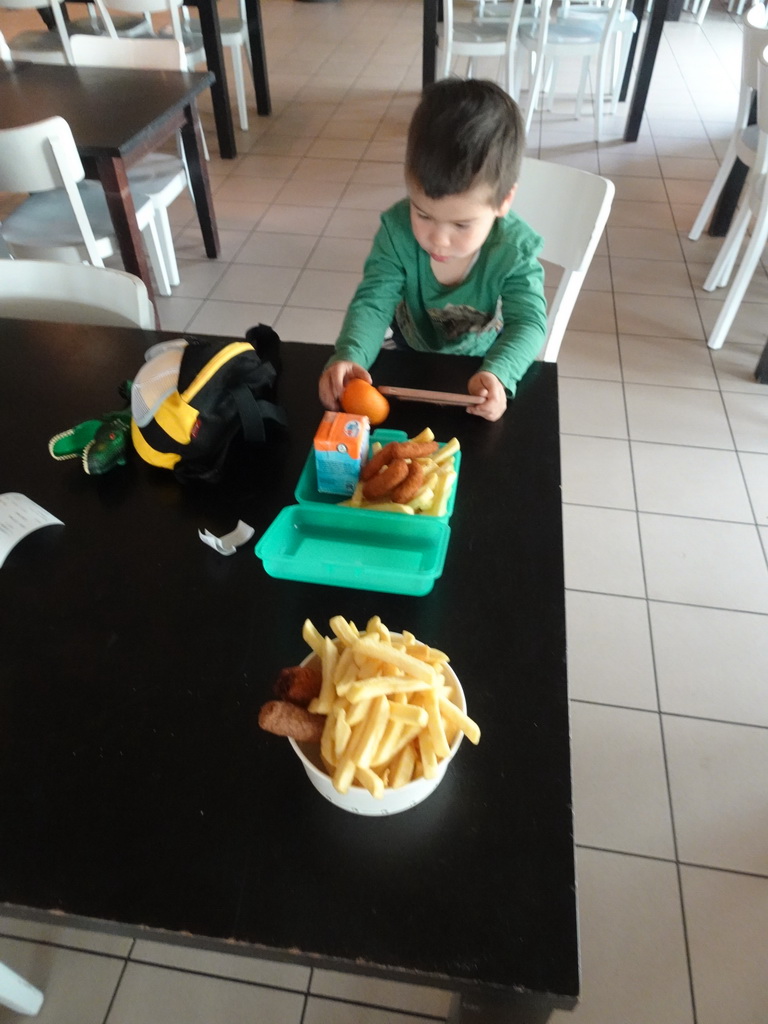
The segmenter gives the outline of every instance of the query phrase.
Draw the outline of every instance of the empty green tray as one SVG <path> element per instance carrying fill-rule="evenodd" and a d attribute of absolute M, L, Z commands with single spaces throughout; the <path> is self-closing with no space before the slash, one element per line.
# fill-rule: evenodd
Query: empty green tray
<path fill-rule="evenodd" d="M 420 596 L 428 593 L 442 572 L 450 533 L 448 525 L 434 517 L 385 514 L 373 511 L 309 503 L 285 507 L 257 543 L 255 550 L 268 574 L 277 578 L 381 592 Z"/>

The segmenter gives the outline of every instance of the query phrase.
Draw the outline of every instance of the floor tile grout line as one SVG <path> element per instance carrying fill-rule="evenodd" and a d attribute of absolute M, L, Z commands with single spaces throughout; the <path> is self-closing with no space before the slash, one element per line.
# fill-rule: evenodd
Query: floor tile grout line
<path fill-rule="evenodd" d="M 753 729 L 764 731 L 768 730 L 768 724 L 740 721 L 680 711 L 670 711 L 663 708 L 651 708 L 635 705 L 602 700 L 570 696 L 569 701 L 574 704 L 597 707 L 603 707 L 647 714 L 661 715 L 670 719 L 680 719 L 733 727 Z"/>

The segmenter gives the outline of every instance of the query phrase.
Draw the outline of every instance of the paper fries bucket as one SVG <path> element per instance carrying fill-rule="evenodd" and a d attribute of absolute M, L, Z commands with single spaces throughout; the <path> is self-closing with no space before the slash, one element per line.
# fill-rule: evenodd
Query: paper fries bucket
<path fill-rule="evenodd" d="M 418 778 L 397 789 L 385 788 L 383 796 L 378 799 L 360 785 L 352 785 L 346 794 L 339 793 L 335 788 L 322 763 L 318 744 L 303 744 L 290 739 L 290 744 L 302 763 L 311 782 L 321 795 L 338 807 L 351 813 L 372 816 L 385 816 L 405 811 L 425 800 L 437 787 L 444 777 L 447 768 L 459 748 L 464 734 L 459 731 L 450 747 L 450 754 L 438 763 L 436 775 L 432 778 Z M 463 712 L 467 712 L 465 696 L 458 679 L 450 666 L 446 664 L 444 668 L 445 680 L 453 687 L 452 700 Z M 313 654 L 305 662 L 313 659 Z"/>

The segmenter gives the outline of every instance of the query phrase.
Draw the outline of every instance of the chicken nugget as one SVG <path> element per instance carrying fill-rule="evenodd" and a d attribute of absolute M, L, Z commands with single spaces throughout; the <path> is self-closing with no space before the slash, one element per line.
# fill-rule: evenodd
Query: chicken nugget
<path fill-rule="evenodd" d="M 428 456 L 434 453 L 438 450 L 439 446 L 438 441 L 424 442 L 404 441 L 406 442 L 391 442 L 393 450 L 390 454 L 390 458 L 414 459 Z"/>
<path fill-rule="evenodd" d="M 394 446 L 394 442 L 390 442 L 385 445 L 364 464 L 360 473 L 360 480 L 367 481 L 373 478 L 383 467 L 387 465 L 392 456 L 392 450 Z"/>
<path fill-rule="evenodd" d="M 326 721 L 326 716 L 311 713 L 304 708 L 286 701 L 271 701 L 262 706 L 259 713 L 258 720 L 259 726 L 263 729 L 274 734 L 291 738 L 299 742 L 319 742 L 321 738 Z"/>
<path fill-rule="evenodd" d="M 416 462 L 410 462 L 408 474 L 404 481 L 396 486 L 392 491 L 391 497 L 393 502 L 402 504 L 406 504 L 412 500 L 422 486 L 424 481 L 424 474 L 422 466 Z"/>
<path fill-rule="evenodd" d="M 410 465 L 401 459 L 394 459 L 386 467 L 372 478 L 364 483 L 363 490 L 363 497 L 370 501 L 377 501 L 389 493 L 407 478 Z"/>
<path fill-rule="evenodd" d="M 308 705 L 310 701 L 319 695 L 322 682 L 322 671 L 318 662 L 305 665 L 292 666 L 281 670 L 273 687 L 276 696 L 282 700 L 304 707 Z"/>

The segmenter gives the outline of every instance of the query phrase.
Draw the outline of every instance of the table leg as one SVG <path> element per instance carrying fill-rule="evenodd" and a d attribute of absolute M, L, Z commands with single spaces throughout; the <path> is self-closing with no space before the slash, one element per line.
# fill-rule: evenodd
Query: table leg
<path fill-rule="evenodd" d="M 97 160 L 96 168 L 99 180 L 103 187 L 118 246 L 125 270 L 141 279 L 147 287 L 150 299 L 155 307 L 156 327 L 160 328 L 149 267 L 136 217 L 135 208 L 128 181 L 124 161 L 119 157 L 107 157 Z"/>
<path fill-rule="evenodd" d="M 632 71 L 634 64 L 639 37 L 646 5 L 646 0 L 632 0 L 631 10 L 637 19 L 637 30 L 633 33 L 629 48 L 625 67 L 624 74 L 620 88 L 619 99 L 622 102 L 626 100 Z"/>
<path fill-rule="evenodd" d="M 436 71 L 437 26 L 438 16 L 438 0 L 423 0 L 423 46 L 422 69 L 422 86 L 424 87 L 435 81 Z"/>
<path fill-rule="evenodd" d="M 198 0 L 197 4 L 201 31 L 205 50 L 207 67 L 215 76 L 215 80 L 211 87 L 211 92 L 220 154 L 223 159 L 233 159 L 237 154 L 233 122 L 220 35 L 219 21 L 216 0 Z"/>
<path fill-rule="evenodd" d="M 635 87 L 625 128 L 624 140 L 632 142 L 637 140 L 649 89 L 653 70 L 667 12 L 669 0 L 655 0 L 651 14 L 636 80 Z"/>
<path fill-rule="evenodd" d="M 768 385 L 768 342 L 767 342 L 757 365 L 755 372 L 755 380 L 759 383 Z"/>
<path fill-rule="evenodd" d="M 271 114 L 271 101 L 268 82 L 266 58 L 260 0 L 245 0 L 245 7 L 252 63 L 252 68 L 258 115 L 265 116 Z"/>
<path fill-rule="evenodd" d="M 203 157 L 202 132 L 196 107 L 192 105 L 185 108 L 185 122 L 181 129 L 181 136 L 206 254 L 210 258 L 216 258 L 220 253 L 220 244 L 211 193 L 207 165 Z"/>

